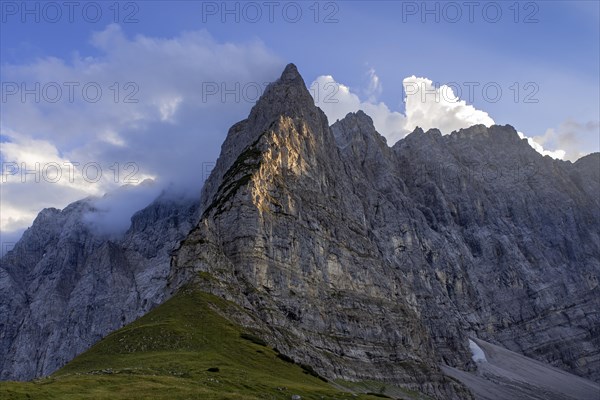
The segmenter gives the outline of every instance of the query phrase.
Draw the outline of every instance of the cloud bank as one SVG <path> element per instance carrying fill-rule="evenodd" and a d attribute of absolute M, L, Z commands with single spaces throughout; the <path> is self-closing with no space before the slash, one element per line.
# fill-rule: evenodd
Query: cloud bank
<path fill-rule="evenodd" d="M 285 63 L 261 42 L 235 43 L 219 43 L 205 31 L 185 32 L 170 38 L 158 38 L 141 35 L 129 37 L 115 24 L 93 34 L 90 41 L 95 50 L 95 56 L 75 54 L 68 60 L 52 57 L 41 58 L 29 64 L 4 64 L 1 73 L 3 85 L 2 114 L 0 119 L 1 207 L 0 222 L 1 242 L 14 241 L 44 207 L 62 208 L 73 201 L 95 195 L 96 213 L 86 216 L 86 221 L 103 233 L 116 234 L 128 229 L 131 215 L 149 203 L 167 186 L 183 189 L 182 195 L 197 196 L 215 161 L 227 131 L 232 124 L 244 118 L 266 85 L 278 77 Z M 476 124 L 492 125 L 495 121 L 485 112 L 456 97 L 449 86 L 436 87 L 428 78 L 409 76 L 403 82 L 405 112 L 395 111 L 379 99 L 385 87 L 375 70 L 371 68 L 367 70 L 365 88 L 355 90 L 338 82 L 330 75 L 318 76 L 310 87 L 316 104 L 323 109 L 331 122 L 342 118 L 349 112 L 363 110 L 373 118 L 376 128 L 392 145 L 419 126 L 424 129 L 439 128 L 444 134 Z M 579 134 L 598 131 L 598 123 L 579 124 L 568 120 L 559 127 L 547 130 L 543 135 L 528 138 L 529 143 L 540 153 L 559 158 L 578 158 L 585 143 L 580 142 Z M 135 186 L 147 179 L 154 180 L 154 185 Z M 542 146 L 565 150 L 546 151 Z M 128 184 L 126 191 L 116 189 Z"/>
<path fill-rule="evenodd" d="M 238 44 L 217 42 L 206 31 L 186 32 L 168 39 L 139 35 L 130 38 L 115 24 L 93 34 L 90 40 L 98 55 L 92 57 L 74 54 L 70 61 L 48 56 L 26 65 L 2 65 L 3 97 L 0 142 L 2 212 L 0 218 L 0 229 L 5 239 L 29 226 L 39 211 L 46 207 L 62 208 L 71 202 L 90 195 L 100 196 L 123 185 L 135 185 L 149 178 L 155 180 L 158 189 L 170 184 L 187 189 L 187 194 L 196 196 L 214 163 L 229 126 L 246 116 L 255 101 L 241 95 L 221 93 L 238 87 L 263 85 L 277 78 L 285 63 L 258 41 Z M 109 219 L 120 232 L 135 209 L 142 208 L 138 191 L 129 190 L 118 195 L 119 201 L 100 201 L 102 213 L 116 217 Z M 143 201 L 151 202 L 149 191 L 144 191 Z M 90 218 L 98 223 L 107 218 Z M 58 167 L 62 176 L 56 180 Z"/>
<path fill-rule="evenodd" d="M 110 192 L 99 198 L 96 198 L 90 201 L 95 211 L 84 214 L 84 222 L 88 223 L 92 230 L 101 235 L 118 236 L 126 232 L 130 225 L 130 219 L 133 214 L 147 205 L 161 193 L 161 187 L 153 181 L 148 179 L 138 185 L 126 185 Z"/>

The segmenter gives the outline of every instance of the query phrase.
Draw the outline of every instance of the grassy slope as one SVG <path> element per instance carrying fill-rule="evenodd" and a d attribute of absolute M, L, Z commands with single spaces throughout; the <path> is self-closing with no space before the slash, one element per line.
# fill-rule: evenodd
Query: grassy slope
<path fill-rule="evenodd" d="M 374 396 L 364 395 L 357 396 L 342 391 L 306 373 L 300 366 L 281 360 L 274 350 L 240 337 L 243 329 L 221 316 L 215 309 L 235 306 L 217 297 L 196 291 L 179 294 L 135 322 L 111 334 L 50 377 L 30 382 L 0 382 L 0 399 L 79 399 L 84 398 L 105 399 L 290 399 L 295 393 L 305 399 L 378 399 Z M 218 368 L 219 372 L 209 372 L 208 368 Z"/>

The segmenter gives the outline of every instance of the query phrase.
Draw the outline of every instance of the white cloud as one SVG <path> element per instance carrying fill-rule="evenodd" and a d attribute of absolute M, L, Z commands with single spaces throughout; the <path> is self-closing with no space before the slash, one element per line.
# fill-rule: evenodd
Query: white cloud
<path fill-rule="evenodd" d="M 519 137 L 522 139 L 527 139 L 528 144 L 535 150 L 539 153 L 545 156 L 549 156 L 556 159 L 564 159 L 566 152 L 563 150 L 554 150 L 556 151 L 545 150 L 542 145 L 537 142 L 535 138 L 527 137 L 521 132 L 518 132 Z"/>
<path fill-rule="evenodd" d="M 160 102 L 159 108 L 161 116 L 161 121 L 172 121 L 172 118 L 182 100 L 182 97 L 171 98 L 161 99 L 161 104 Z"/>
<path fill-rule="evenodd" d="M 589 121 L 586 123 L 581 123 L 572 119 L 568 119 L 555 128 L 549 128 L 543 135 L 532 137 L 537 144 L 547 146 L 557 147 L 565 150 L 560 150 L 564 159 L 572 161 L 575 161 L 593 151 L 599 151 L 600 145 L 600 121 Z"/>
<path fill-rule="evenodd" d="M 411 131 L 418 126 L 425 130 L 436 128 L 445 134 L 477 124 L 482 124 L 489 127 L 494 124 L 493 120 L 486 112 L 479 110 L 460 99 L 455 95 L 451 87 L 443 85 L 438 88 L 434 87 L 433 82 L 426 78 L 413 76 L 403 79 L 403 86 L 405 95 L 406 115 L 407 119 L 406 129 Z"/>
<path fill-rule="evenodd" d="M 385 136 L 389 144 L 392 144 L 403 137 L 408 133 L 405 127 L 405 117 L 402 113 L 391 111 L 384 102 L 375 103 L 367 101 L 361 101 L 357 94 L 353 93 L 349 87 L 337 82 L 331 75 L 317 77 L 315 81 L 311 84 L 310 88 L 316 104 L 324 111 L 331 124 L 339 119 L 343 119 L 347 113 L 362 110 L 369 115 L 373 119 L 375 127 L 381 134 Z"/>
<path fill-rule="evenodd" d="M 367 73 L 369 78 L 368 85 L 366 91 L 367 97 L 370 102 L 375 102 L 376 100 L 381 94 L 383 90 L 381 82 L 374 69 L 370 68 Z"/>
<path fill-rule="evenodd" d="M 155 178 L 159 189 L 171 183 L 197 193 L 217 156 L 222 142 L 230 126 L 247 115 L 254 102 L 242 98 L 238 103 L 229 96 L 224 103 L 219 93 L 203 97 L 202 91 L 206 83 L 223 84 L 230 89 L 237 82 L 262 84 L 277 79 L 285 64 L 258 41 L 239 44 L 217 42 L 205 31 L 183 33 L 173 38 L 158 38 L 139 35 L 128 38 L 118 25 L 111 25 L 93 34 L 90 41 L 98 54 L 93 56 L 75 54 L 71 60 L 49 57 L 39 59 L 29 64 L 3 64 L 2 83 L 12 82 L 30 89 L 39 85 L 39 102 L 30 94 L 23 100 L 20 92 L 3 99 L 0 132 L 2 139 L 0 158 L 6 168 L 14 163 L 30 165 L 56 163 L 62 166 L 76 163 L 73 181 L 64 177 L 57 182 L 33 182 L 30 175 L 24 184 L 17 175 L 7 175 L 2 187 L 0 229 L 5 237 L 28 226 L 43 207 L 62 208 L 72 201 L 91 195 L 100 196 L 124 184 L 140 182 L 147 178 Z M 89 163 L 96 163 L 102 168 L 102 178 L 96 182 L 83 179 L 81 168 Z M 94 89 L 99 87 L 102 93 L 97 102 L 86 101 L 83 87 L 88 84 L 88 98 L 95 96 Z M 56 102 L 51 102 L 57 86 L 63 91 Z M 133 212 L 133 208 L 123 204 L 124 216 Z"/>
<path fill-rule="evenodd" d="M 92 36 L 90 42 L 98 53 L 93 56 L 76 54 L 69 60 L 52 57 L 41 58 L 29 64 L 4 64 L 1 73 L 2 83 L 11 82 L 31 88 L 39 83 L 41 100 L 37 102 L 28 94 L 24 102 L 20 93 L 6 96 L 0 115 L 0 160 L 5 167 L 26 163 L 29 168 L 39 162 L 42 167 L 54 163 L 63 167 L 64 177 L 56 182 L 32 182 L 29 174 L 25 183 L 5 168 L 2 173 L 0 230 L 5 237 L 24 229 L 44 206 L 61 208 L 73 201 L 90 195 L 99 196 L 124 184 L 140 182 L 147 178 L 154 178 L 158 189 L 170 183 L 196 193 L 215 160 L 228 128 L 235 122 L 246 117 L 255 99 L 222 97 L 220 92 L 207 95 L 206 84 L 220 89 L 249 84 L 253 87 L 262 87 L 279 76 L 285 63 L 258 41 L 240 44 L 216 42 L 206 31 L 186 32 L 171 38 L 157 38 L 140 35 L 127 37 L 118 25 L 110 25 Z M 431 101 L 432 82 L 425 78 L 409 77 L 403 82 L 406 95 L 406 114 L 393 110 L 378 100 L 384 87 L 375 70 L 370 68 L 365 91 L 355 91 L 336 82 L 332 76 L 319 76 L 311 88 L 316 101 L 332 122 L 352 111 L 363 110 L 373 118 L 376 128 L 393 144 L 420 125 L 424 129 L 435 127 L 446 133 L 478 123 L 489 125 L 494 122 L 486 113 L 453 97 L 448 87 L 438 89 L 439 100 Z M 119 197 L 122 208 L 107 207 L 107 199 L 100 201 L 107 221 L 126 220 L 134 208 L 143 206 L 123 195 Z M 535 138 L 532 145 L 567 146 L 570 129 L 561 127 Z M 84 173 L 84 167 L 90 163 L 101 166 L 103 176 L 95 182 Z M 85 101 L 85 97 L 98 87 L 103 91 L 97 102 Z M 63 92 L 57 102 L 48 101 L 57 85 Z M 155 192 L 140 188 L 144 201 L 150 201 Z M 362 100 L 356 93 L 365 93 L 367 100 Z M 575 153 L 576 144 L 567 154 Z M 87 84 L 92 90 L 84 93 Z M 74 81 L 77 86 L 66 86 Z"/>
<path fill-rule="evenodd" d="M 93 185 L 86 180 L 80 165 L 75 165 L 68 159 L 60 156 L 58 149 L 51 143 L 45 140 L 34 139 L 25 134 L 21 134 L 6 129 L 3 133 L 4 140 L 0 148 L 0 157 L 2 161 L 0 174 L 2 201 L 1 205 L 2 211 L 0 215 L 0 231 L 7 232 L 18 230 L 22 230 L 29 225 L 42 208 L 52 206 L 63 201 L 68 203 L 90 195 L 100 195 L 103 187 L 106 187 L 106 175 Z M 95 171 L 90 167 L 87 171 L 91 177 Z"/>
<path fill-rule="evenodd" d="M 331 75 L 324 75 L 316 78 L 311 85 L 311 91 L 317 105 L 324 111 L 331 123 L 343 118 L 347 113 L 362 110 L 372 117 L 375 127 L 379 133 L 386 137 L 388 144 L 392 145 L 418 127 L 427 130 L 433 128 L 439 129 L 444 134 L 449 134 L 454 131 L 475 125 L 482 124 L 489 127 L 495 123 L 486 111 L 479 110 L 457 97 L 451 87 L 444 85 L 437 87 L 427 78 L 413 76 L 403 79 L 403 86 L 405 97 L 405 114 L 391 110 L 385 103 L 373 101 L 372 97 L 364 101 L 347 86 L 337 82 Z M 552 131 L 548 131 L 545 138 L 530 138 L 519 132 L 520 137 L 527 138 L 529 145 L 543 155 L 548 155 L 554 158 L 562 159 L 566 155 L 566 150 L 546 150 L 542 145 L 548 136 L 558 136 Z M 373 93 L 373 87 L 381 88 L 381 83 L 373 70 L 369 70 L 369 74 L 377 79 L 371 79 L 366 93 Z M 563 143 L 569 142 L 567 133 L 564 133 L 558 143 L 562 147 Z"/>
<path fill-rule="evenodd" d="M 126 144 L 123 138 L 116 132 L 112 130 L 107 130 L 102 137 L 104 141 L 115 146 L 122 147 L 126 145 Z"/>
<path fill-rule="evenodd" d="M 122 234 L 129 228 L 131 216 L 137 211 L 143 208 L 160 194 L 161 188 L 152 181 L 148 179 L 137 185 L 125 185 L 101 197 L 90 201 L 95 210 L 94 212 L 86 213 L 83 218 L 84 222 L 88 223 L 93 230 L 100 234 L 109 235 L 118 235 Z"/>

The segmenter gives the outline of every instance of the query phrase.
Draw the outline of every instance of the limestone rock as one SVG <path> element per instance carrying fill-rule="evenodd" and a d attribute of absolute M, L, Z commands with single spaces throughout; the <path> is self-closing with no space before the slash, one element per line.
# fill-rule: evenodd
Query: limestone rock
<path fill-rule="evenodd" d="M 279 80 L 269 85 L 246 119 L 230 127 L 219 158 L 203 189 L 199 204 L 161 199 L 135 215 L 126 237 L 111 241 L 93 234 L 81 222 L 81 216 L 91 205 L 84 199 L 62 210 L 45 209 L 12 252 L 3 257 L 0 272 L 0 378 L 25 379 L 50 373 L 103 336 L 139 316 L 190 282 L 239 304 L 248 312 L 228 316 L 253 330 L 281 352 L 329 379 L 374 380 L 419 391 L 439 399 L 472 399 L 466 387 L 447 377 L 439 366 L 459 376 L 472 376 L 477 369 L 469 348 L 469 337 L 484 340 L 594 381 L 600 381 L 600 233 L 600 154 L 596 153 L 571 163 L 540 156 L 509 126 L 476 126 L 443 136 L 439 131 L 418 129 L 390 147 L 364 112 L 351 113 L 330 127 L 325 114 L 317 108 L 295 66 L 288 65 Z"/>

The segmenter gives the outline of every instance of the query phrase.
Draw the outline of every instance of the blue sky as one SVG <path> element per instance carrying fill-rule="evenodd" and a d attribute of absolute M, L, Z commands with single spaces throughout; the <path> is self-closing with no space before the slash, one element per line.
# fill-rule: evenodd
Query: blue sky
<path fill-rule="evenodd" d="M 514 2 L 481 2 L 473 9 L 474 23 L 469 22 L 468 7 L 461 6 L 462 17 L 453 24 L 454 10 L 439 2 L 426 3 L 433 11 L 437 3 L 439 23 L 435 14 L 428 14 L 422 23 L 421 2 L 368 1 L 320 2 L 320 23 L 314 23 L 314 2 L 299 2 L 303 15 L 298 23 L 289 23 L 283 15 L 284 1 L 275 7 L 273 24 L 269 22 L 265 2 L 255 2 L 264 14 L 257 22 L 251 22 L 253 9 L 245 9 L 242 2 L 228 2 L 232 10 L 238 3 L 237 24 L 235 14 L 226 15 L 223 24 L 218 2 L 179 1 L 136 1 L 137 9 L 122 1 L 116 21 L 124 21 L 132 13 L 135 23 L 120 23 L 126 35 L 142 34 L 155 37 L 173 37 L 184 31 L 206 30 L 218 41 L 238 43 L 256 39 L 261 41 L 283 60 L 296 63 L 307 80 L 328 73 L 350 87 L 361 87 L 367 66 L 375 69 L 384 86 L 381 99 L 395 109 L 402 110 L 402 79 L 408 75 L 425 76 L 436 82 L 500 82 L 506 98 L 496 103 L 486 102 L 480 91 L 475 92 L 473 103 L 505 122 L 517 125 L 525 131 L 541 135 L 548 127 L 559 125 L 565 118 L 594 119 L 599 107 L 599 3 L 595 1 L 554 1 L 520 2 L 516 8 Z M 52 56 L 69 59 L 74 52 L 92 56 L 99 54 L 89 43 L 90 34 L 116 19 L 112 2 L 104 2 L 102 18 L 96 23 L 86 22 L 77 8 L 74 13 L 74 23 L 69 23 L 66 9 L 62 7 L 63 17 L 56 23 L 48 23 L 40 9 L 40 23 L 33 23 L 35 15 L 26 15 L 28 22 L 22 23 L 19 15 L 5 15 L 7 22 L 2 25 L 2 63 L 27 63 L 38 57 Z M 512 82 L 539 84 L 538 105 L 508 102 Z M 482 8 L 490 3 L 499 4 L 503 14 L 497 23 L 487 22 L 494 19 L 495 7 Z M 217 15 L 207 15 L 207 3 L 218 4 Z M 410 13 L 412 5 L 418 6 L 417 14 Z M 324 23 L 328 14 L 335 23 Z M 292 17 L 295 7 L 287 10 Z M 565 100 L 573 107 L 565 108 Z M 542 116 L 545 124 L 538 123 Z"/>
<path fill-rule="evenodd" d="M 418 124 L 448 130 L 478 121 L 511 125 L 549 152 L 563 151 L 563 158 L 572 160 L 599 149 L 600 69 L 600 10 L 598 1 L 474 2 L 472 11 L 462 2 L 351 1 L 325 2 L 275 2 L 272 22 L 267 2 L 224 2 L 171 1 L 105 2 L 79 2 L 70 21 L 69 10 L 59 1 L 61 16 L 45 2 L 29 2 L 25 7 L 32 11 L 23 15 L 22 2 L 4 1 L 2 5 L 0 60 L 4 96 L 24 81 L 29 86 L 51 82 L 98 82 L 106 98 L 114 94 L 110 81 L 118 81 L 119 101 L 91 103 L 82 101 L 35 102 L 16 93 L 3 97 L 0 127 L 3 147 L 0 156 L 2 162 L 96 162 L 105 167 L 135 162 L 136 177 L 172 181 L 187 181 L 190 171 L 205 168 L 199 164 L 214 161 L 229 126 L 246 115 L 253 101 L 203 101 L 199 95 L 205 82 L 266 82 L 276 78 L 285 64 L 294 61 L 308 84 L 334 82 L 340 87 L 338 104 L 320 104 L 331 119 L 359 107 L 371 110 L 377 127 L 392 143 Z M 85 195 L 100 195 L 126 182 L 122 178 L 95 182 L 13 182 L 16 172 L 2 182 L 2 233 L 22 231 L 42 207 L 61 207 Z M 451 85 L 465 104 L 455 107 L 404 102 L 407 78 L 414 77 L 419 84 Z M 122 97 L 134 90 L 137 104 L 125 104 Z M 25 195 L 42 198 L 23 207 Z M 449 112 L 454 120 L 449 125 L 435 126 L 448 119 Z M 493 95 L 486 97 L 483 87 L 491 88 Z M 233 11 L 223 17 L 223 6 Z M 96 9 L 103 14 L 94 21 Z M 293 23 L 299 9 L 303 14 Z M 423 7 L 433 12 L 423 15 Z M 494 95 L 499 87 L 503 95 Z"/>

